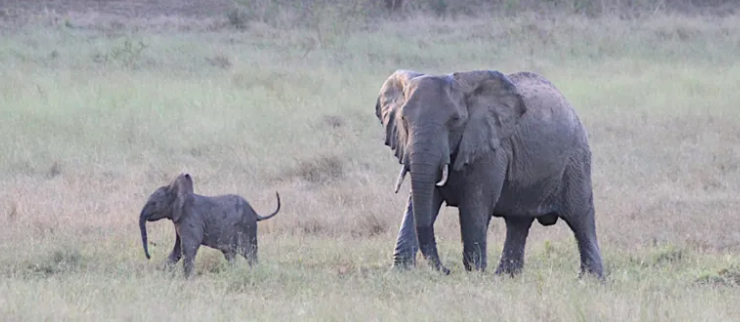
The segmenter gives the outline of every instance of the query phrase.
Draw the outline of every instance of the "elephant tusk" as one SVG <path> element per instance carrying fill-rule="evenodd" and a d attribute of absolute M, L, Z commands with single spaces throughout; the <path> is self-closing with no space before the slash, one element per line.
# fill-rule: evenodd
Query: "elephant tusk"
<path fill-rule="evenodd" d="M 445 165 L 442 171 L 442 179 L 438 182 L 435 184 L 438 186 L 443 186 L 446 184 L 448 177 L 448 164 L 445 164 Z"/>
<path fill-rule="evenodd" d="M 398 193 L 405 177 L 408 171 L 405 165 L 403 165 L 398 177 L 397 181 L 395 185 L 395 189 L 394 192 L 397 193 Z"/>

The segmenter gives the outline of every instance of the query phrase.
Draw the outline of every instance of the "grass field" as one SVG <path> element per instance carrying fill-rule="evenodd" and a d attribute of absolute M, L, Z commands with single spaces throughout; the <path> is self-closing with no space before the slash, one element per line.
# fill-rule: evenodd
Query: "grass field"
<path fill-rule="evenodd" d="M 348 30 L 327 24 L 325 29 L 281 29 L 258 23 L 239 30 L 217 22 L 183 17 L 114 24 L 108 16 L 90 13 L 67 16 L 42 14 L 0 31 L 0 316 L 2 321 L 199 321 L 203 320 L 258 321 L 435 321 L 439 320 L 550 321 L 728 321 L 740 319 L 740 120 L 740 17 L 655 16 L 629 21 L 606 16 L 592 19 L 576 16 L 441 19 L 419 16 L 396 22 L 386 21 Z M 386 76 L 400 68 L 436 74 L 475 69 L 538 72 L 554 82 L 577 109 L 590 134 L 598 231 L 608 279 L 605 285 L 577 278 L 578 255 L 573 235 L 563 222 L 548 228 L 533 224 L 522 275 L 513 279 L 464 271 L 456 209 L 444 208 L 436 227 L 442 260 L 453 272 L 447 277 L 432 272 L 423 265 L 410 272 L 387 272 L 409 184 L 397 195 L 391 190 L 399 167 L 382 139 L 382 128 L 374 114 L 375 99 Z M 190 281 L 159 268 L 174 243 L 174 230 L 169 220 L 148 224 L 152 261 L 143 256 L 136 217 L 149 194 L 182 171 L 192 174 L 197 194 L 240 193 L 263 215 L 275 209 L 274 191 L 280 191 L 283 203 L 280 215 L 259 225 L 260 265 L 251 270 L 240 257 L 237 267 L 229 267 L 218 251 L 201 248 L 196 261 L 197 277 Z M 496 266 L 506 232 L 502 219 L 492 220 L 489 236 L 489 266 Z"/>

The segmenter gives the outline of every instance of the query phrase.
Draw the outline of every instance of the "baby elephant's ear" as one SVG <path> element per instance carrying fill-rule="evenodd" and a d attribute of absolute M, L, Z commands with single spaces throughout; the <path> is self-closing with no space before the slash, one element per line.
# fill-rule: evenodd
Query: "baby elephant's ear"
<path fill-rule="evenodd" d="M 173 191 L 176 195 L 173 210 L 173 222 L 178 222 L 182 216 L 185 210 L 185 202 L 188 195 L 194 193 L 192 177 L 186 173 L 179 176 L 174 183 Z"/>
<path fill-rule="evenodd" d="M 179 181 L 180 185 L 178 193 L 182 194 L 189 194 L 194 192 L 193 183 L 191 176 L 186 173 L 182 175 L 181 176 Z"/>

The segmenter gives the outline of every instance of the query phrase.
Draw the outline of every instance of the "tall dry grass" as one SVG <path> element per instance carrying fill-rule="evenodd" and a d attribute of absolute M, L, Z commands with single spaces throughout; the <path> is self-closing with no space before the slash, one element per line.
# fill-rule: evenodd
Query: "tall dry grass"
<path fill-rule="evenodd" d="M 23 26 L 4 30 L 0 43 L 0 193 L 4 215 L 0 220 L 0 314 L 7 320 L 459 320 L 547 321 L 600 320 L 618 321 L 735 320 L 739 315 L 737 286 L 740 282 L 740 225 L 736 221 L 740 188 L 740 112 L 740 70 L 736 54 L 740 48 L 740 20 L 735 17 L 710 19 L 658 14 L 648 19 L 626 20 L 615 17 L 517 15 L 492 19 L 435 18 L 424 14 L 397 21 L 383 21 L 341 31 L 335 26 L 283 30 L 257 20 L 238 30 L 223 17 L 207 22 L 185 18 L 162 18 L 160 25 L 139 19 L 119 26 L 91 16 L 48 14 L 29 18 Z M 608 275 L 606 286 L 576 279 L 578 256 L 571 232 L 563 223 L 547 228 L 535 225 L 530 235 L 524 273 L 517 280 L 463 271 L 456 209 L 445 208 L 436 226 L 441 257 L 454 274 L 444 277 L 422 268 L 406 273 L 386 273 L 406 194 L 391 193 L 398 165 L 382 142 L 382 130 L 374 114 L 374 100 L 384 79 L 398 67 L 432 73 L 477 69 L 536 71 L 554 82 L 572 103 L 589 130 L 592 147 L 598 231 Z M 259 225 L 261 265 L 250 271 L 244 262 L 230 268 L 218 252 L 202 248 L 197 259 L 198 277 L 189 283 L 158 268 L 174 241 L 174 229 L 165 221 L 150 224 L 152 262 L 145 261 L 135 220 L 148 194 L 180 171 L 189 171 L 200 194 L 240 193 L 262 214 L 275 208 L 273 191 L 280 191 L 284 206 L 278 216 Z M 488 253 L 493 266 L 501 252 L 505 230 L 501 220 L 492 220 Z"/>

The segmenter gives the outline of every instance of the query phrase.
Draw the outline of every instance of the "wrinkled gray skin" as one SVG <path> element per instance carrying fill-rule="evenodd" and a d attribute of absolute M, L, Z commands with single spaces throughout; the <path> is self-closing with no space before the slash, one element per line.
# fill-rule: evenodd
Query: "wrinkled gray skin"
<path fill-rule="evenodd" d="M 450 272 L 439 261 L 433 226 L 442 203 L 458 208 L 463 246 L 463 264 L 467 271 L 486 269 L 487 231 L 491 216 L 504 218 L 507 229 L 504 247 L 496 273 L 514 275 L 521 272 L 527 235 L 534 220 L 545 226 L 554 225 L 560 217 L 568 224 L 577 239 L 581 273 L 591 273 L 603 280 L 602 260 L 595 230 L 594 210 L 591 179 L 591 155 L 586 132 L 575 111 L 554 85 L 541 76 L 527 72 L 505 75 L 496 71 L 480 71 L 462 72 L 445 75 L 426 75 L 412 71 L 398 70 L 387 79 L 381 89 L 376 105 L 376 114 L 385 128 L 386 138 L 385 144 L 391 148 L 402 166 L 396 186 L 397 192 L 406 174 L 410 175 L 411 191 L 394 252 L 394 267 L 414 265 L 417 249 L 437 271 Z"/>
<path fill-rule="evenodd" d="M 203 196 L 194 193 L 192 180 L 189 174 L 181 174 L 168 185 L 160 187 L 151 195 L 141 211 L 139 223 L 145 256 L 150 259 L 147 243 L 146 221 L 154 222 L 165 218 L 173 221 L 177 233 L 174 247 L 165 264 L 172 265 L 184 257 L 183 264 L 186 278 L 192 276 L 195 257 L 200 246 L 204 245 L 221 251 L 230 263 L 234 263 L 237 254 L 243 255 L 251 266 L 258 262 L 257 222 L 268 219 L 276 215 L 280 209 L 280 197 L 276 191 L 277 209 L 270 215 L 263 217 L 257 214 L 247 201 L 240 196 L 232 194 L 213 196 Z"/>

